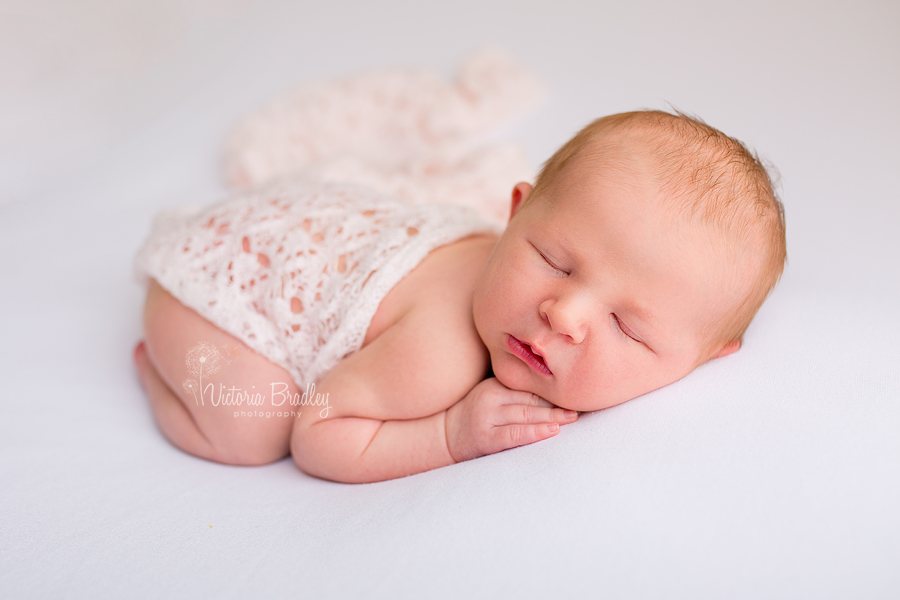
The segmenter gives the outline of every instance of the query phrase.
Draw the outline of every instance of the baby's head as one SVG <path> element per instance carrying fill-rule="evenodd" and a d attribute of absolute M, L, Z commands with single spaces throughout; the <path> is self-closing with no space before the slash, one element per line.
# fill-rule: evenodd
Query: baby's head
<path fill-rule="evenodd" d="M 473 306 L 476 329 L 490 352 L 494 375 L 509 388 L 533 392 L 561 407 L 582 411 L 607 408 L 677 381 L 706 361 L 738 350 L 746 328 L 781 275 L 786 258 L 783 210 L 764 167 L 741 143 L 690 117 L 655 111 L 616 114 L 591 123 L 550 158 L 533 186 L 522 182 L 513 189 L 510 222 L 486 264 L 476 286 Z"/>

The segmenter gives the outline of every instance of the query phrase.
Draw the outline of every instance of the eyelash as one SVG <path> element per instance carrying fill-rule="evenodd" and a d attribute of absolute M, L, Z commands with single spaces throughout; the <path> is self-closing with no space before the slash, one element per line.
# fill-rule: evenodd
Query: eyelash
<path fill-rule="evenodd" d="M 568 275 L 571 274 L 567 271 L 558 267 L 551 262 L 542 252 L 538 251 L 543 260 L 552 268 L 562 274 Z"/>
<path fill-rule="evenodd" d="M 623 335 L 636 342 L 641 343 L 641 342 L 627 333 L 622 326 L 622 324 L 618 316 L 613 313 L 612 316 L 616 324 L 618 331 Z"/>

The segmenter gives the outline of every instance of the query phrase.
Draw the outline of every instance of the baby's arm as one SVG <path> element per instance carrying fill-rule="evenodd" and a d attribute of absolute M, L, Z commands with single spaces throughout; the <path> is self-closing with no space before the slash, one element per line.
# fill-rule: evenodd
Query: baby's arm
<path fill-rule="evenodd" d="M 350 483 L 374 482 L 405 476 L 544 439 L 557 433 L 558 425 L 574 421 L 576 417 L 529 393 L 509 390 L 493 378 L 479 383 L 481 362 L 469 359 L 485 351 L 479 347 L 464 347 L 469 336 L 460 336 L 447 319 L 435 320 L 429 315 L 412 311 L 366 347 L 346 359 L 317 384 L 316 393 L 328 394 L 330 408 L 325 416 L 318 406 L 306 407 L 296 421 L 291 440 L 291 451 L 296 464 L 310 475 Z"/>

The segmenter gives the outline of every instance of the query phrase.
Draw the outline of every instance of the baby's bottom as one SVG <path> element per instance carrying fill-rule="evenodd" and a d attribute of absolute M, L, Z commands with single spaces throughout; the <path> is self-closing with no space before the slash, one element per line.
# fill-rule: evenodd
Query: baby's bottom
<path fill-rule="evenodd" d="M 144 310 L 144 339 L 135 349 L 134 358 L 140 379 L 149 397 L 152 409 L 160 429 L 172 443 L 186 452 L 217 462 L 239 465 L 258 465 L 270 463 L 288 456 L 291 431 L 294 419 L 289 401 L 281 407 L 273 407 L 270 400 L 273 383 L 278 383 L 277 390 L 299 397 L 300 393 L 287 371 L 271 362 L 182 304 L 162 288 L 155 280 L 151 280 Z M 265 401 L 259 406 L 246 402 L 248 392 L 251 397 L 258 393 Z"/>

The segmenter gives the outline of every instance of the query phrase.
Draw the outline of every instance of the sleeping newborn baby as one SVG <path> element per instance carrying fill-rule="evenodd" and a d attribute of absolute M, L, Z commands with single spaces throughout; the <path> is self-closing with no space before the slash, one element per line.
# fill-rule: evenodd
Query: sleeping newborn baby
<path fill-rule="evenodd" d="M 238 465 L 262 465 L 291 455 L 299 468 L 312 475 L 341 482 L 373 482 L 413 474 L 549 438 L 583 412 L 607 408 L 675 382 L 705 362 L 737 351 L 748 325 L 781 275 L 786 257 L 783 210 L 764 167 L 739 141 L 685 115 L 648 111 L 611 115 L 591 123 L 549 159 L 533 185 L 518 182 L 511 192 L 509 225 L 502 232 L 463 206 L 415 206 L 353 186 L 296 182 L 282 184 L 156 222 L 135 263 L 149 287 L 144 314 L 145 339 L 135 349 L 135 364 L 161 430 L 178 448 L 209 460 Z"/>

